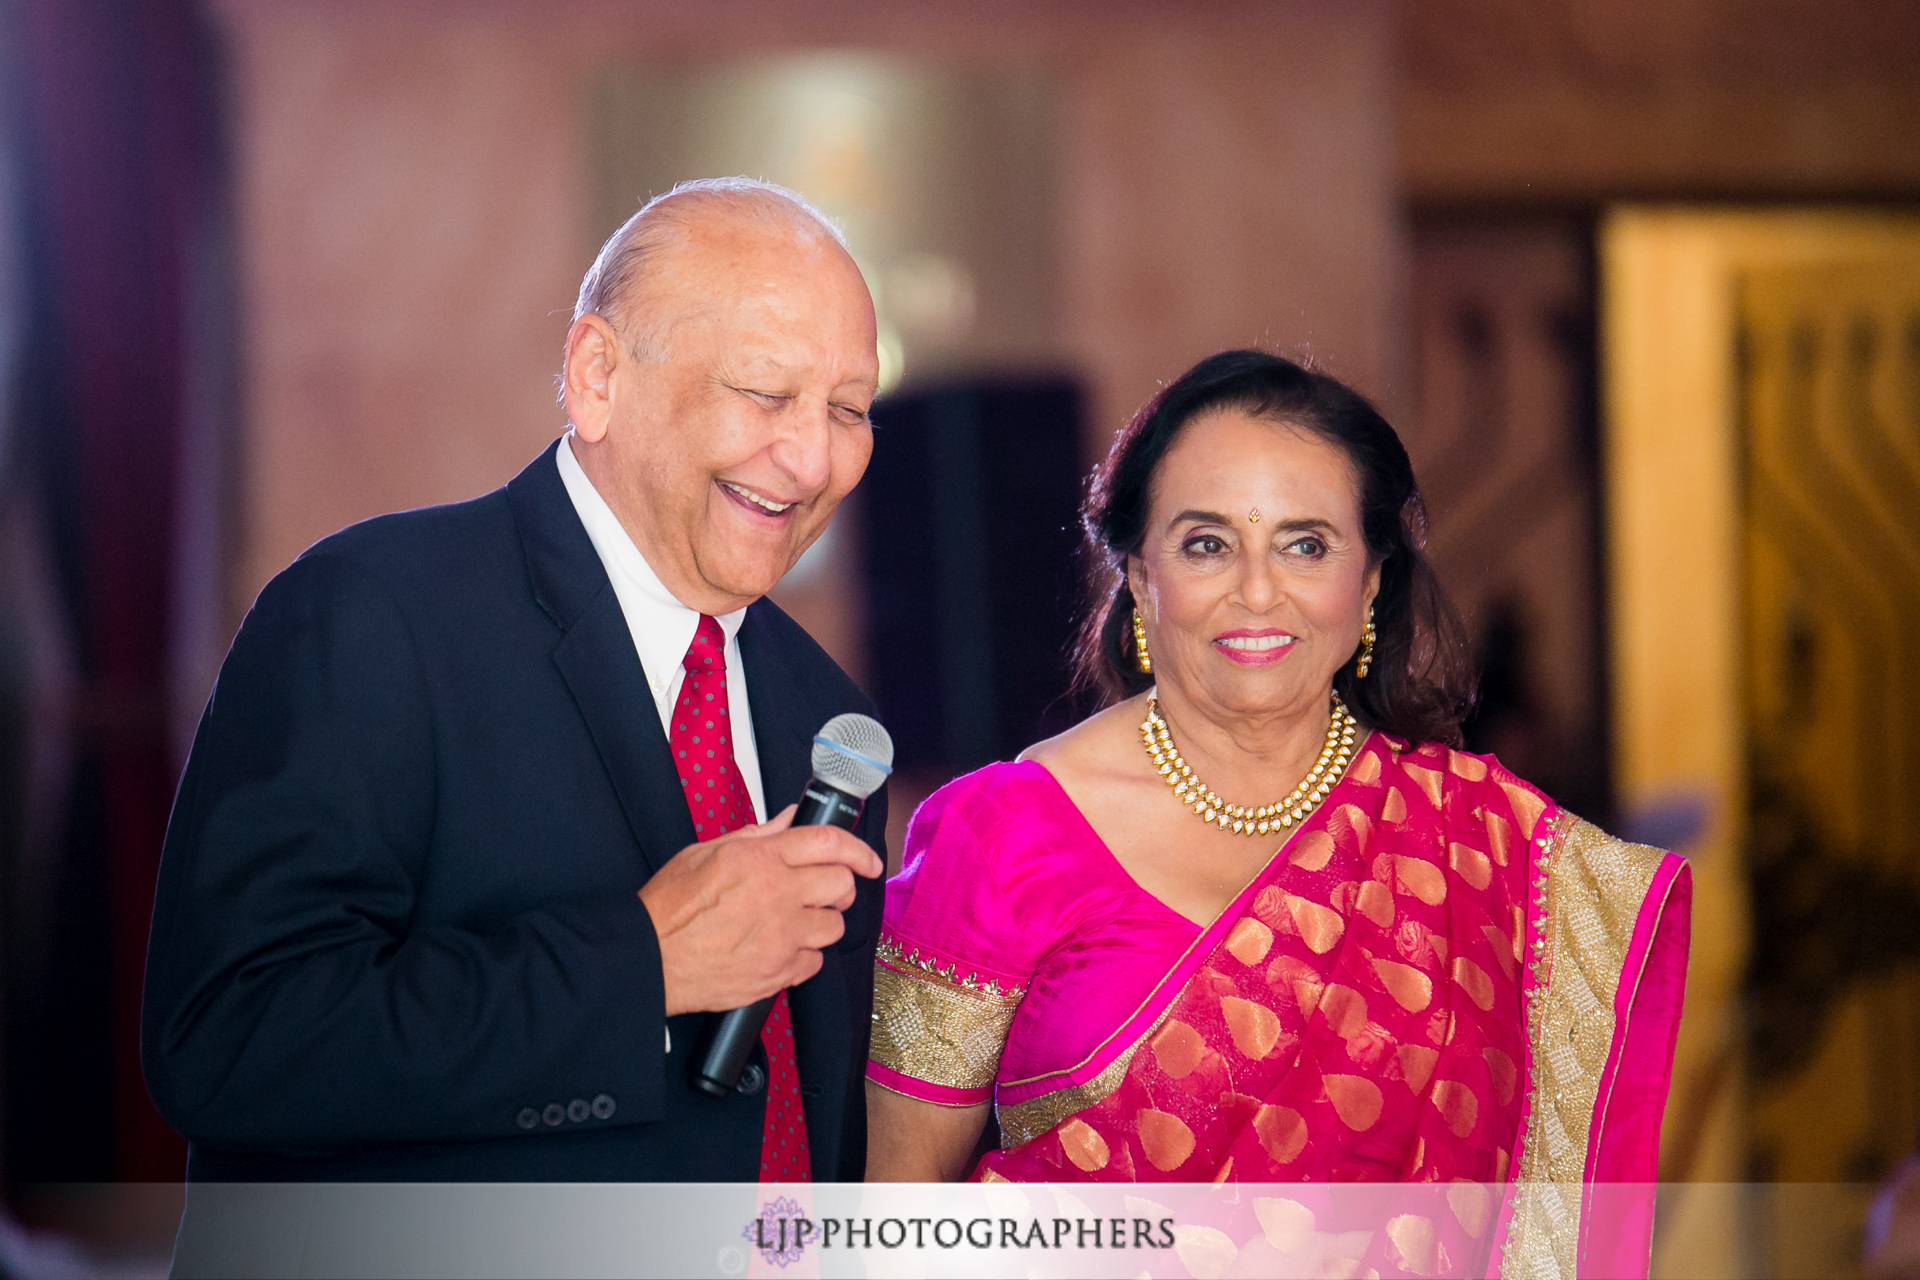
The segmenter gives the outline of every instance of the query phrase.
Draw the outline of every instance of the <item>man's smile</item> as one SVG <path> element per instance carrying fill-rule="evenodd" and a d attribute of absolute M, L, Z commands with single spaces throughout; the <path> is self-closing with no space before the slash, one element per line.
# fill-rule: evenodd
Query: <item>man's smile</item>
<path fill-rule="evenodd" d="M 719 487 L 742 504 L 760 512 L 776 516 L 782 516 L 798 505 L 797 501 L 780 502 L 762 495 L 751 489 L 730 481 L 717 480 Z"/>

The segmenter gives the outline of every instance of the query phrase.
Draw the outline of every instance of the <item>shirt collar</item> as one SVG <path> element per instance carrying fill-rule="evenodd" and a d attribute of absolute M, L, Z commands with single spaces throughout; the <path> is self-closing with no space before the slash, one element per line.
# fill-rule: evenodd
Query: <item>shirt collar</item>
<path fill-rule="evenodd" d="M 579 464 L 570 447 L 570 437 L 562 437 L 556 452 L 556 463 L 566 491 L 612 583 L 626 617 L 648 682 L 658 696 L 679 669 L 698 629 L 700 614 L 680 601 L 666 588 L 639 550 L 620 521 Z M 744 608 L 717 616 L 730 648 L 746 613 Z M 729 653 L 729 666 L 737 662 L 737 650 Z"/>

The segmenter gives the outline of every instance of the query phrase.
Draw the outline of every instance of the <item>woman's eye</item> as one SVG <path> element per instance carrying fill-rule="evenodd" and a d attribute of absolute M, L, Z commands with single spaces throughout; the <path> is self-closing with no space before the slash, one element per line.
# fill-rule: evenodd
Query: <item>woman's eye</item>
<path fill-rule="evenodd" d="M 1188 552 L 1204 555 L 1214 555 L 1223 552 L 1226 548 L 1224 541 L 1216 536 L 1204 535 L 1190 540 L 1184 547 Z"/>
<path fill-rule="evenodd" d="M 1325 544 L 1318 538 L 1309 537 L 1300 539 L 1290 545 L 1289 550 L 1311 557 L 1317 556 L 1325 552 Z"/>

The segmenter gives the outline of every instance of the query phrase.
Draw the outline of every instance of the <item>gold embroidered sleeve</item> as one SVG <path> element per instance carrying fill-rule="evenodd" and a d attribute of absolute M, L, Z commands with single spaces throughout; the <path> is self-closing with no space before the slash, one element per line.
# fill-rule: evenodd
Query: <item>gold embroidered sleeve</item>
<path fill-rule="evenodd" d="M 992 1085 L 1010 1025 L 1025 991 L 928 961 L 890 938 L 882 938 L 877 957 L 870 1057 L 880 1065 L 913 1079 L 952 1089 L 984 1089 Z"/>

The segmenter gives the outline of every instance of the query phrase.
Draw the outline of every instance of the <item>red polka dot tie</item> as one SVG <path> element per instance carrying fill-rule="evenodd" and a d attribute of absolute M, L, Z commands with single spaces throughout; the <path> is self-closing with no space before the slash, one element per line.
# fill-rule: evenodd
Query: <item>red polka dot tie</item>
<path fill-rule="evenodd" d="M 686 675 L 673 712 L 669 741 L 698 841 L 710 840 L 754 822 L 753 806 L 734 758 L 727 687 L 724 631 L 715 618 L 703 616 L 683 663 Z M 759 1176 L 761 1182 L 805 1182 L 810 1180 L 808 1141 L 799 1090 L 794 1037 L 787 993 L 783 990 L 776 997 L 760 1037 L 769 1063 Z"/>

